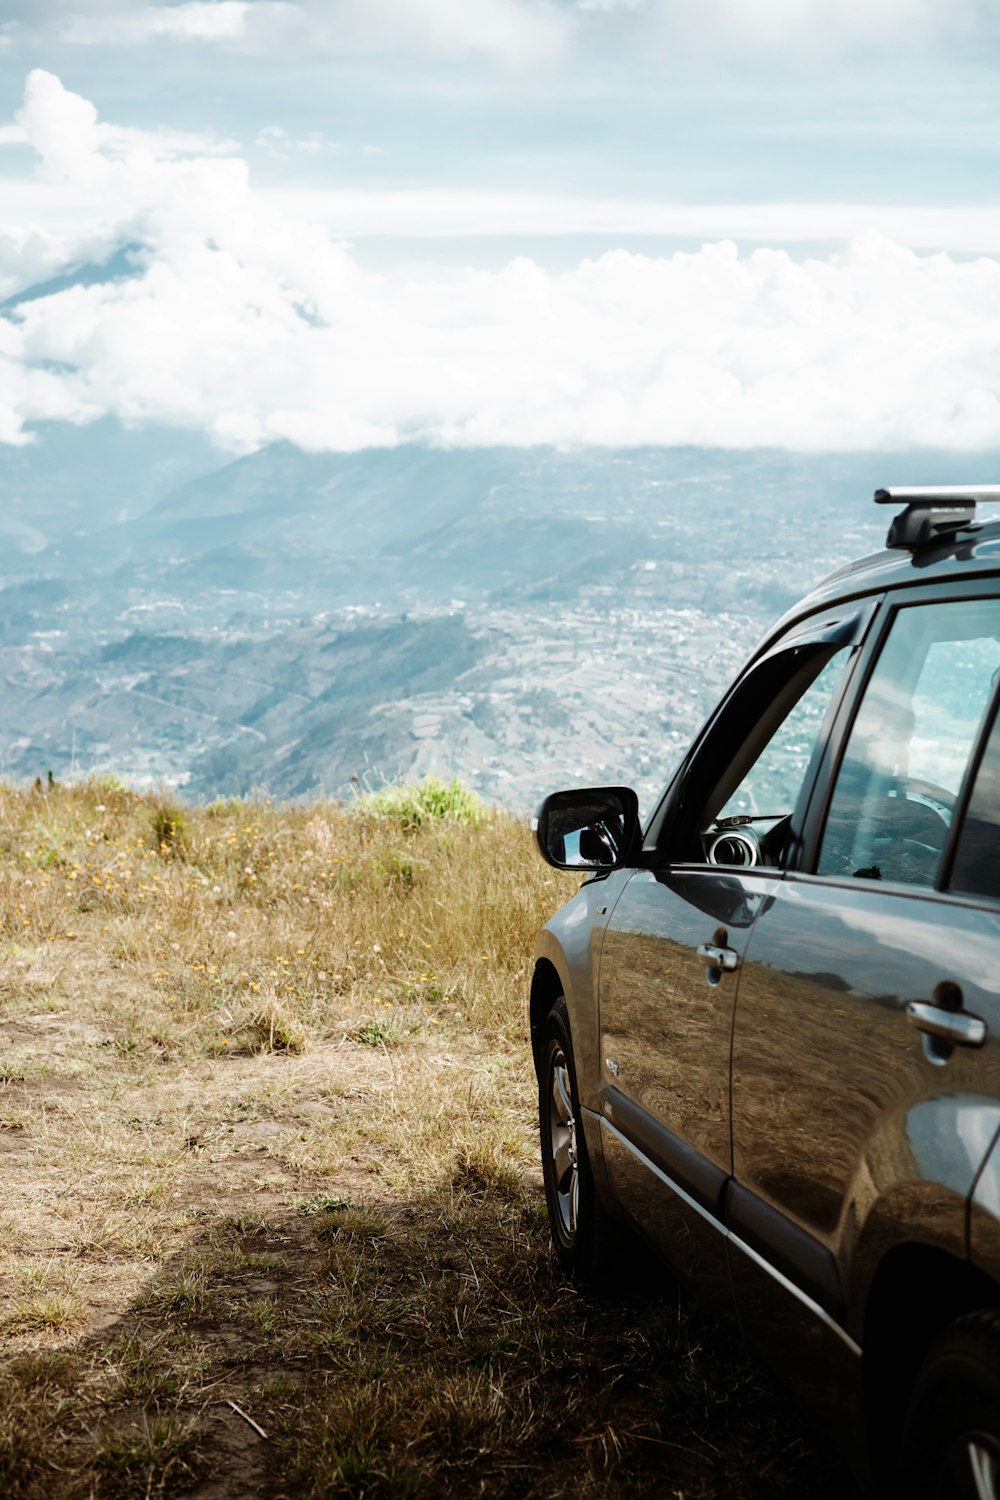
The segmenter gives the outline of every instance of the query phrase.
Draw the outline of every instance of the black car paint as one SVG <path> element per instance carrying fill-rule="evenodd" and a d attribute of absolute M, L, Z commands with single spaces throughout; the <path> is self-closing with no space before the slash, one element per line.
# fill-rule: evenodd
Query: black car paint
<path fill-rule="evenodd" d="M 752 1344 L 796 1386 L 800 1396 L 870 1478 L 864 1432 L 872 1398 L 864 1349 L 882 1349 L 880 1298 L 889 1267 L 934 1265 L 940 1306 L 916 1309 L 906 1346 L 915 1348 L 974 1300 L 1000 1303 L 1000 911 L 990 900 L 817 877 L 811 873 L 835 772 L 858 700 L 896 604 L 1000 592 L 1000 528 L 992 525 L 973 538 L 923 554 L 880 554 L 829 578 L 770 632 L 699 735 L 623 867 L 593 879 L 545 928 L 536 955 L 533 1020 L 556 988 L 566 995 L 576 1052 L 583 1121 L 597 1184 L 608 1205 L 637 1224 L 706 1300 L 738 1321 Z M 786 867 L 720 871 L 690 858 L 689 812 L 712 773 L 715 738 L 742 689 L 770 655 L 854 612 L 853 655 L 806 778 Z M 906 1019 L 907 1002 L 929 999 L 941 981 L 958 986 L 966 1008 L 987 1021 L 986 1047 L 937 1055 Z M 697 948 L 719 941 L 736 955 L 738 967 L 726 974 L 707 967 Z M 958 807 L 938 886 L 946 886 L 962 809 Z M 776 1134 L 773 1120 L 791 1115 L 799 1130 Z"/>

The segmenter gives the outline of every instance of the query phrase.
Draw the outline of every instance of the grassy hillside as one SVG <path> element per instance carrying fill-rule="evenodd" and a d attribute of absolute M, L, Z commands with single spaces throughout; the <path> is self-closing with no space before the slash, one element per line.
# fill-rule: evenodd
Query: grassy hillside
<path fill-rule="evenodd" d="M 0 1142 L 4 1193 L 0 1211 L 0 1492 L 6 1497 L 300 1496 L 761 1496 L 818 1494 L 824 1462 L 807 1451 L 764 1378 L 653 1269 L 626 1300 L 593 1300 L 559 1280 L 550 1260 L 534 1138 L 534 1086 L 526 1040 L 526 995 L 535 930 L 575 886 L 540 863 L 525 826 L 448 794 L 423 808 L 404 795 L 344 808 L 235 802 L 185 811 L 98 781 L 78 788 L 0 789 Z"/>

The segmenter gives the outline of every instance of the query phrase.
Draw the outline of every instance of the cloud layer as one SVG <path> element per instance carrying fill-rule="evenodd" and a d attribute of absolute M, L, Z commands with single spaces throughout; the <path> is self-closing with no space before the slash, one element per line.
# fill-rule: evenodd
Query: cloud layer
<path fill-rule="evenodd" d="M 990 34 L 994 25 L 984 0 L 869 0 L 840 0 L 833 6 L 826 0 L 683 0 L 577 0 L 582 9 L 636 12 L 646 23 L 647 28 L 671 44 L 743 52 L 840 54 L 858 49 L 887 49 L 898 55 L 941 40 L 945 42 Z"/>
<path fill-rule="evenodd" d="M 618 250 L 555 275 L 522 258 L 499 271 L 435 270 L 374 274 L 318 223 L 290 222 L 254 191 L 239 159 L 170 159 L 143 144 L 124 150 L 88 101 L 68 92 L 52 74 L 34 72 L 17 123 L 50 181 L 89 194 L 93 222 L 74 244 L 39 227 L 11 226 L 0 238 L 0 294 L 21 288 L 41 268 L 129 245 L 134 275 L 27 300 L 0 317 L 0 442 L 23 443 L 41 418 L 85 422 L 110 413 L 129 423 L 164 422 L 207 431 L 223 448 L 241 452 L 281 437 L 310 450 L 345 449 L 417 439 L 444 444 L 698 444 L 829 449 L 931 445 L 961 449 L 995 446 L 1000 423 L 1000 261 L 919 254 L 872 234 L 858 237 L 827 259 L 796 260 L 782 250 L 760 249 L 744 255 L 726 241 L 659 260 Z"/>
<path fill-rule="evenodd" d="M 123 0 L 50 0 L 43 9 L 36 0 L 8 0 L 7 13 L 30 33 L 51 35 L 71 44 L 107 47 L 189 42 L 270 53 L 275 49 L 346 54 L 356 50 L 449 59 L 486 55 L 516 69 L 549 60 L 596 37 L 602 47 L 635 37 L 642 48 L 785 57 L 813 54 L 822 57 L 872 49 L 897 55 L 928 47 L 996 37 L 996 18 L 987 0 L 842 0 L 831 6 L 828 0 L 585 0 L 183 0 L 170 4 L 129 5 Z"/>
<path fill-rule="evenodd" d="M 214 43 L 251 51 L 283 48 L 343 54 L 360 52 L 413 54 L 448 60 L 484 54 L 516 67 L 553 58 L 570 40 L 572 9 L 548 0 L 183 0 L 175 5 L 102 6 L 93 14 L 81 8 L 59 19 L 58 36 L 74 45 L 133 46 L 169 41 Z"/>

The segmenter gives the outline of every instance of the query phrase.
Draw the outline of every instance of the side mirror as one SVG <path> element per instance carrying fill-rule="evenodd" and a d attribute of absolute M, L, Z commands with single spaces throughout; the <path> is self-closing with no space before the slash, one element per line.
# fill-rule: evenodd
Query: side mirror
<path fill-rule="evenodd" d="M 621 868 L 627 861 L 634 846 L 639 829 L 638 798 L 633 790 L 623 787 L 559 791 L 544 798 L 533 821 L 539 848 L 544 859 L 557 869 L 598 872 Z"/>

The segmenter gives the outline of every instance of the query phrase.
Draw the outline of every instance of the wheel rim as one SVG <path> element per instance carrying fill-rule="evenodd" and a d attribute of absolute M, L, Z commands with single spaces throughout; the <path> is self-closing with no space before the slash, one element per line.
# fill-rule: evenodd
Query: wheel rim
<path fill-rule="evenodd" d="M 570 1077 L 565 1055 L 560 1047 L 553 1053 L 551 1065 L 551 1098 L 549 1114 L 550 1154 L 555 1203 L 558 1215 L 558 1226 L 565 1241 L 570 1242 L 576 1233 L 579 1197 L 576 1125 L 572 1109 Z"/>
<path fill-rule="evenodd" d="M 965 1434 L 951 1446 L 945 1470 L 941 1476 L 936 1493 L 943 1500 L 994 1500 L 1000 1500 L 1000 1456 L 991 1442 L 977 1435 L 972 1436 Z"/>

